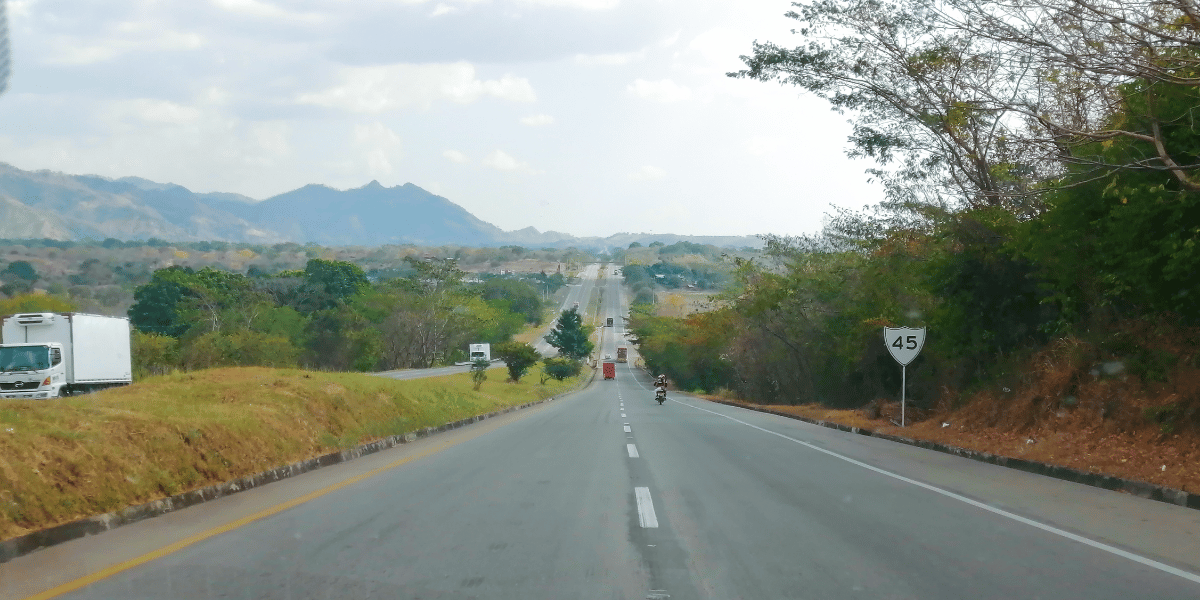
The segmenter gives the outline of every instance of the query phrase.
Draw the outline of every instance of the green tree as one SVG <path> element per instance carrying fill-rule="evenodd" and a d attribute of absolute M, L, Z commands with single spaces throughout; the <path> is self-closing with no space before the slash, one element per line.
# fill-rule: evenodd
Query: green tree
<path fill-rule="evenodd" d="M 321 289 L 333 299 L 343 299 L 358 293 L 368 287 L 370 283 L 361 267 L 349 262 L 319 259 L 308 260 L 305 270 L 305 278 L 311 284 Z"/>
<path fill-rule="evenodd" d="M 180 301 L 193 295 L 190 285 L 194 271 L 188 267 L 172 266 L 155 271 L 150 282 L 137 288 L 134 293 L 135 302 L 128 312 L 132 325 L 139 330 L 151 333 L 157 333 L 178 338 L 194 325 L 180 314 Z"/>
<path fill-rule="evenodd" d="M 579 360 L 590 355 L 594 347 L 582 325 L 582 319 L 576 307 L 562 312 L 553 329 L 544 339 L 548 343 L 559 351 L 560 355 L 575 360 Z"/>
<path fill-rule="evenodd" d="M 482 299 L 490 301 L 501 300 L 508 302 L 508 309 L 524 316 L 525 322 L 533 324 L 540 324 L 542 320 L 542 304 L 539 291 L 527 282 L 513 279 L 492 279 L 483 284 L 481 292 Z"/>
<path fill-rule="evenodd" d="M 23 280 L 32 283 L 40 279 L 35 269 L 28 261 L 18 260 L 8 264 L 4 270 L 0 272 L 0 278 L 7 280 L 14 278 Z"/>
<path fill-rule="evenodd" d="M 533 347 L 527 344 L 518 342 L 507 342 L 493 347 L 493 353 L 506 364 L 511 382 L 518 382 L 533 365 L 537 364 L 541 357 Z"/>

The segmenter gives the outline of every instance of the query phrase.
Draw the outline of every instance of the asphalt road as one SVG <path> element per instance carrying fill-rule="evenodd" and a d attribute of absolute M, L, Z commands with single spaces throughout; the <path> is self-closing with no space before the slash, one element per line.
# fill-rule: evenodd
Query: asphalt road
<path fill-rule="evenodd" d="M 62 589 L 64 598 L 338 598 L 555 599 L 730 598 L 1065 599 L 1200 599 L 1200 512 L 699 400 L 673 391 L 663 407 L 653 402 L 646 376 L 624 363 L 615 381 L 598 380 L 585 391 L 534 408 L 107 533 L 45 550 L 0 566 L 0 597 L 20 597 L 109 568 L 109 572 Z M 604 311 L 619 318 L 624 303 L 607 292 Z M 603 343 L 614 347 L 622 332 L 619 320 Z"/>

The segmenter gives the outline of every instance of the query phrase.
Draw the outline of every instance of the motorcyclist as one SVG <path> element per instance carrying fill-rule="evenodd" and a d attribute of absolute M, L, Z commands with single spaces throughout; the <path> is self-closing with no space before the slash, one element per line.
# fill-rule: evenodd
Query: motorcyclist
<path fill-rule="evenodd" d="M 656 387 L 660 387 L 665 390 L 667 386 L 667 376 L 664 374 L 660 374 L 656 379 L 655 383 Z"/>

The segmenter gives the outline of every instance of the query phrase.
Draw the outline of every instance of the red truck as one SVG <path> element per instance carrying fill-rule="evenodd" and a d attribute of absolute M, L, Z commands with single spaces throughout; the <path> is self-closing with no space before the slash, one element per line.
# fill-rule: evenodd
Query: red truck
<path fill-rule="evenodd" d="M 604 379 L 615 379 L 616 370 L 615 363 L 611 362 L 603 362 L 603 371 Z"/>

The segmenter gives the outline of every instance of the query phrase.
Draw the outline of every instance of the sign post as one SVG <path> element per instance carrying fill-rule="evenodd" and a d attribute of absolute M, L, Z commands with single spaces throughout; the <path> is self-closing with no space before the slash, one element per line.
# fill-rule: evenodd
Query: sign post
<path fill-rule="evenodd" d="M 884 340 L 890 355 L 902 366 L 902 402 L 901 427 L 905 427 L 906 387 L 906 366 L 914 360 L 924 346 L 926 328 L 915 328 L 901 327 L 901 328 L 884 328 Z"/>

